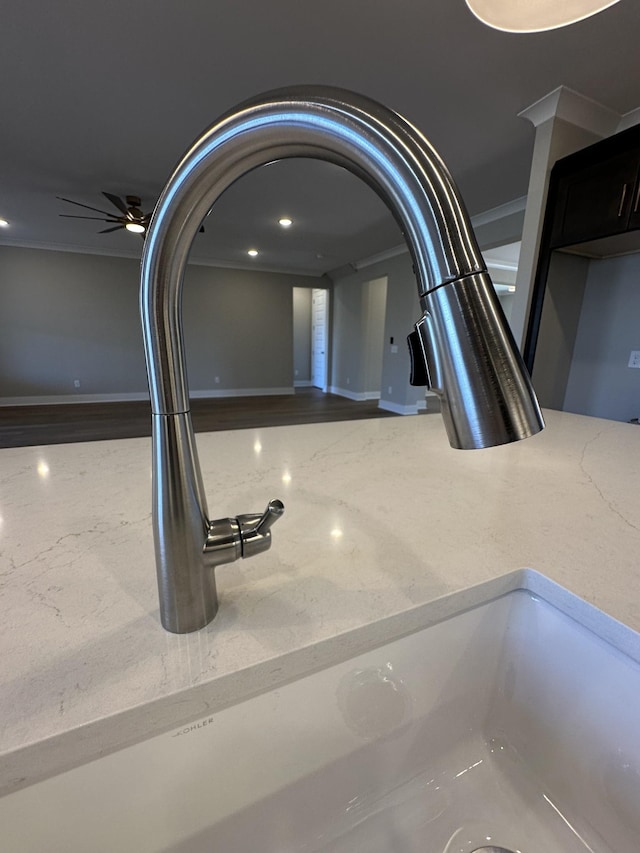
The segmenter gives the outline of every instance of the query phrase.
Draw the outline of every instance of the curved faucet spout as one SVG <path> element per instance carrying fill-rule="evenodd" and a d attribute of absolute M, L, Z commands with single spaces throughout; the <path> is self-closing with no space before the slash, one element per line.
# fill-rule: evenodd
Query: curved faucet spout
<path fill-rule="evenodd" d="M 538 432 L 544 425 L 524 365 L 505 323 L 462 202 L 447 168 L 421 133 L 403 118 L 367 98 L 337 89 L 306 87 L 273 92 L 245 102 L 223 116 L 193 144 L 177 167 L 160 197 L 146 238 L 141 277 L 141 312 L 153 415 L 154 445 L 154 525 L 162 619 L 169 631 L 186 632 L 202 627 L 216 614 L 215 583 L 203 550 L 215 522 L 209 522 L 191 424 L 181 316 L 182 283 L 189 250 L 204 217 L 227 187 L 249 171 L 274 160 L 290 157 L 311 157 L 339 164 L 362 178 L 382 197 L 400 224 L 411 254 L 424 316 L 417 325 L 414 355 L 420 358 L 434 390 L 441 396 L 443 414 L 452 446 L 470 448 L 515 441 Z"/>

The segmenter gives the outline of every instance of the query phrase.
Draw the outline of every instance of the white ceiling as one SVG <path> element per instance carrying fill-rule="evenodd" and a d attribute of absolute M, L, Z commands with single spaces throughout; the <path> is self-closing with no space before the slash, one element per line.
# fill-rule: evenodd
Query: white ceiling
<path fill-rule="evenodd" d="M 513 35 L 490 30 L 474 19 L 463 0 L 326 0 L 311 4 L 298 0 L 105 0 L 99 3 L 82 0 L 3 0 L 0 23 L 0 215 L 12 224 L 0 234 L 0 242 L 135 255 L 143 241 L 125 232 L 97 235 L 102 223 L 58 217 L 60 213 L 83 213 L 55 198 L 61 195 L 108 211 L 109 205 L 99 192 L 141 195 L 145 211 L 152 207 L 173 166 L 193 139 L 223 111 L 260 91 L 300 83 L 336 85 L 362 92 L 407 116 L 430 138 L 449 166 L 473 215 L 526 194 L 534 130 L 516 114 L 562 83 L 622 114 L 640 106 L 640 2 L 624 0 L 588 21 L 544 34 Z M 398 228 L 382 204 L 360 180 L 329 164 L 312 161 L 288 161 L 270 165 L 237 182 L 218 203 L 192 248 L 195 260 L 247 265 L 246 249 L 253 245 L 261 250 L 260 266 L 319 274 L 399 244 Z M 295 222 L 286 233 L 274 221 L 286 212 Z"/>

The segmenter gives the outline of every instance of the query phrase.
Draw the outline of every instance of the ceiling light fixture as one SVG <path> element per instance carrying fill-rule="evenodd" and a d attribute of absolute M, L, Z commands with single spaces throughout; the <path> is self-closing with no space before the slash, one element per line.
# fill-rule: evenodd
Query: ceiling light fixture
<path fill-rule="evenodd" d="M 126 230 L 128 230 L 133 233 L 140 234 L 144 233 L 146 229 L 143 225 L 136 223 L 127 223 L 125 226 Z"/>
<path fill-rule="evenodd" d="M 278 220 L 281 227 L 285 228 L 289 228 L 292 224 L 292 220 L 287 217 L 283 217 Z"/>
<path fill-rule="evenodd" d="M 5 227 L 9 227 L 9 223 L 8 221 L 4 219 L 0 219 L 0 227 L 7 228 Z"/>
<path fill-rule="evenodd" d="M 255 257 L 259 254 L 258 250 L 254 249 L 249 249 L 247 252 L 248 255 L 252 257 Z"/>
<path fill-rule="evenodd" d="M 502 31 L 516 33 L 531 33 L 555 29 L 575 23 L 591 16 L 615 4 L 619 0 L 466 0 L 468 7 L 477 18 L 488 26 Z"/>

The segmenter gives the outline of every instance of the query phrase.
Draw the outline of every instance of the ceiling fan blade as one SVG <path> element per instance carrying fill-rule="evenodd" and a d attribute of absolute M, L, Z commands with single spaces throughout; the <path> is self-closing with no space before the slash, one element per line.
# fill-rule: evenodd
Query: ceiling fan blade
<path fill-rule="evenodd" d="M 120 224 L 112 228 L 105 229 L 97 233 L 110 233 L 117 230 L 124 229 L 125 227 L 126 226 Z"/>
<path fill-rule="evenodd" d="M 109 193 L 103 191 L 102 194 L 124 215 L 128 218 L 131 218 L 127 207 L 124 201 L 116 195 Z"/>
<path fill-rule="evenodd" d="M 81 203 L 62 197 L 55 197 L 61 200 L 79 206 L 101 213 L 107 216 L 112 216 L 112 214 L 106 211 L 101 210 L 94 207 L 89 206 L 85 204 Z"/>
<path fill-rule="evenodd" d="M 60 217 L 67 218 L 75 218 L 91 220 L 113 223 L 117 222 L 116 218 L 111 218 L 107 219 L 99 217 L 93 217 L 77 215 L 59 214 Z"/>

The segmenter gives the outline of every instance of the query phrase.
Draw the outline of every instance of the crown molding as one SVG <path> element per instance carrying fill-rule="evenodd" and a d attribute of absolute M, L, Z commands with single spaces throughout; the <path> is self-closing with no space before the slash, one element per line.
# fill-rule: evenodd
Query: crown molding
<path fill-rule="evenodd" d="M 528 120 L 536 127 L 553 118 L 560 119 L 594 133 L 602 137 L 610 136 L 618 130 L 621 115 L 608 107 L 565 86 L 561 85 L 528 107 L 519 112 L 518 116 Z"/>
<path fill-rule="evenodd" d="M 352 265 L 355 271 L 358 271 L 383 261 L 408 253 L 408 249 L 407 245 L 403 243 L 385 251 L 367 257 L 356 261 Z"/>
<path fill-rule="evenodd" d="M 526 207 L 527 196 L 522 196 L 471 217 L 471 223 L 474 228 L 523 212 Z M 409 249 L 405 243 L 382 252 L 356 261 L 352 264 L 354 271 L 359 271 L 373 265 L 407 253 Z"/>
<path fill-rule="evenodd" d="M 479 227 L 508 217 L 523 212 L 526 208 L 527 196 L 522 196 L 498 206 L 487 210 L 471 217 L 471 222 L 473 227 Z"/>
<path fill-rule="evenodd" d="M 6 239 L 0 240 L 0 246 L 50 251 L 63 252 L 74 254 L 95 255 L 141 261 L 141 252 L 130 252 L 106 248 L 88 247 L 80 245 L 66 244 L 53 244 L 44 242 Z M 318 278 L 322 278 L 325 272 L 309 269 L 301 269 L 293 270 L 289 269 L 251 264 L 234 263 L 215 259 L 203 259 L 193 258 L 188 260 L 188 266 L 201 266 L 242 271 L 259 272 Z"/>
<path fill-rule="evenodd" d="M 640 107 L 637 108 L 622 115 L 617 131 L 625 130 L 633 126 L 640 124 Z"/>
<path fill-rule="evenodd" d="M 0 246 L 4 246 L 49 251 L 65 252 L 75 254 L 83 254 L 115 257 L 140 261 L 141 256 L 141 252 L 129 252 L 107 248 L 101 248 L 87 247 L 82 245 L 50 243 L 37 241 L 6 239 L 0 240 Z"/>

